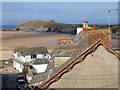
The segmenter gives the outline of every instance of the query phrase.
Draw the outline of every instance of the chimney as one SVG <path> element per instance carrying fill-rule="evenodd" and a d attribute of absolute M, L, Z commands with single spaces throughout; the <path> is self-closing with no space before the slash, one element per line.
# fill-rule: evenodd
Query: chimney
<path fill-rule="evenodd" d="M 83 26 L 84 28 L 86 26 L 84 21 Z"/>
<path fill-rule="evenodd" d="M 88 21 L 86 21 L 85 24 L 86 27 L 88 27 Z"/>
<path fill-rule="evenodd" d="M 93 25 L 93 30 L 96 30 L 96 25 Z"/>

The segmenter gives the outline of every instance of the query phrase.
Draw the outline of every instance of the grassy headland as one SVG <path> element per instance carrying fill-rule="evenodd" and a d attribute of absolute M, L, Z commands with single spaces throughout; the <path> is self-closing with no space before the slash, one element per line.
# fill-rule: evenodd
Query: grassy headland
<path fill-rule="evenodd" d="M 82 24 L 68 24 L 56 22 L 54 20 L 46 21 L 39 20 L 35 21 L 31 21 L 20 24 L 16 26 L 16 30 L 25 31 L 36 31 L 34 32 L 38 31 L 42 32 L 40 31 L 51 32 L 55 32 L 66 33 L 75 34 L 76 32 L 77 27 L 82 27 Z M 120 34 L 120 30 L 118 29 L 120 29 L 120 25 L 116 25 L 118 24 L 114 25 L 111 25 L 111 29 L 113 33 Z M 108 25 L 96 25 L 98 30 L 103 29 L 108 29 Z M 90 26 L 92 26 L 91 24 Z"/>
<path fill-rule="evenodd" d="M 54 32 L 69 33 L 74 34 L 77 27 L 82 26 L 82 24 L 67 24 L 55 22 L 54 20 L 48 21 L 44 21 L 39 20 L 35 21 L 32 21 L 26 22 L 16 26 L 17 30 L 32 31 L 41 31 Z"/>

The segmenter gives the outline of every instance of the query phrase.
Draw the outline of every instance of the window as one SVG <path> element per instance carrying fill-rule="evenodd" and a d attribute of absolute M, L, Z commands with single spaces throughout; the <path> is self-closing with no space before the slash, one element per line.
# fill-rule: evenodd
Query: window
<path fill-rule="evenodd" d="M 31 55 L 31 59 L 36 58 L 38 56 L 36 55 Z"/>
<path fill-rule="evenodd" d="M 47 55 L 43 55 L 44 58 L 47 58 L 49 56 Z"/>

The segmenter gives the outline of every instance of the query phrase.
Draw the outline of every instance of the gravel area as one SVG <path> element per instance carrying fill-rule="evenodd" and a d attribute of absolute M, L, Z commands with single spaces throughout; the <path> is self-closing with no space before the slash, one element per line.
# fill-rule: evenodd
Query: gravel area
<path fill-rule="evenodd" d="M 2 60 L 1 62 L 0 69 L 0 73 L 8 74 L 13 73 L 18 73 L 20 72 L 13 67 L 13 63 L 12 59 L 8 59 L 10 60 Z"/>

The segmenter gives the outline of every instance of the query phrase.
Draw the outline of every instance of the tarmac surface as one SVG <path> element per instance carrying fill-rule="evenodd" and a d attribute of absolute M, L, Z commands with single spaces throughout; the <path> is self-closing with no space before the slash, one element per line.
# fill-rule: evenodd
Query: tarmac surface
<path fill-rule="evenodd" d="M 18 90 L 17 87 L 16 80 L 18 76 L 22 74 L 23 73 L 10 74 L 4 74 L 0 73 L 0 81 L 3 81 L 1 82 L 0 83 L 0 90 Z M 24 89 L 27 90 L 32 90 L 30 88 L 26 88 L 28 89 Z"/>
<path fill-rule="evenodd" d="M 0 72 L 0 76 L 3 78 L 1 78 L 0 79 L 3 79 L 1 80 L 2 82 L 1 81 L 0 86 L 1 84 L 0 89 L 7 90 L 16 90 L 17 89 L 16 84 L 16 79 L 18 75 L 19 74 L 1 74 Z"/>

